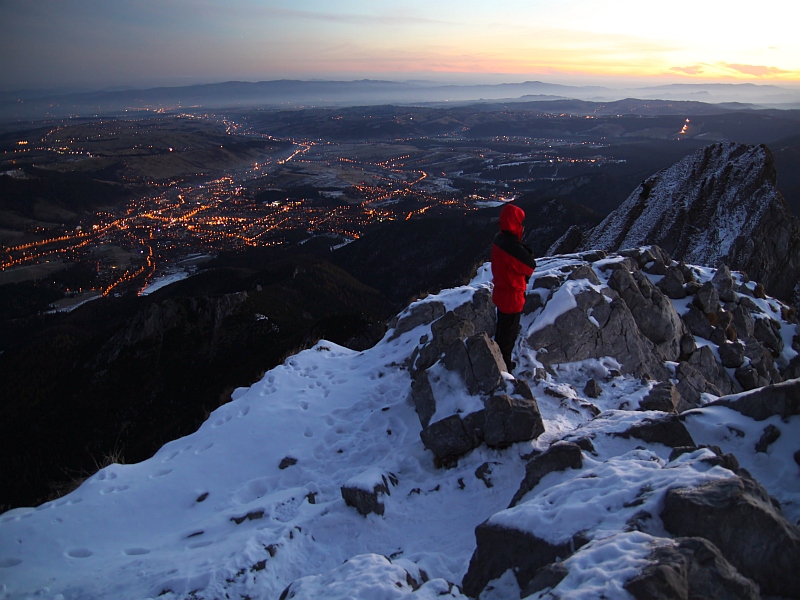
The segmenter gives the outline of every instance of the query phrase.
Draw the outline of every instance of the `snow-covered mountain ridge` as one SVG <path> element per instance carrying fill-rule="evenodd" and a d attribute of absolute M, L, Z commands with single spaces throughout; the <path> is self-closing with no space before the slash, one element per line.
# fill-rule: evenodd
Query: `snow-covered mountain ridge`
<path fill-rule="evenodd" d="M 405 309 L 377 346 L 359 353 L 323 341 L 292 357 L 213 413 L 196 433 L 165 445 L 153 458 L 138 464 L 107 466 L 57 502 L 0 514 L 0 598 L 460 598 L 466 593 L 484 598 L 644 598 L 658 564 L 697 596 L 725 589 L 731 598 L 756 598 L 760 593 L 796 597 L 800 543 L 800 481 L 796 454 L 800 423 L 797 379 L 759 389 L 795 375 L 798 362 L 795 313 L 734 272 L 678 265 L 656 247 L 607 256 L 600 252 L 542 258 L 532 279 L 513 374 L 491 371 L 492 354 L 472 363 L 483 335 L 493 327 L 488 264 L 469 285 L 424 298 Z M 515 407 L 540 414 L 543 433 L 525 442 L 503 439 L 514 423 L 490 428 L 492 406 L 503 396 Z M 468 440 L 472 447 L 446 446 L 443 425 L 478 421 L 482 437 Z M 694 501 L 706 507 L 701 519 L 692 521 Z M 754 388 L 717 401 L 726 389 Z M 708 495 L 731 502 L 724 506 L 708 503 Z"/>
<path fill-rule="evenodd" d="M 792 214 L 776 187 L 777 175 L 772 154 L 767 147 L 732 143 L 719 143 L 702 148 L 670 167 L 644 180 L 624 202 L 596 227 L 581 237 L 576 230 L 569 232 L 550 249 L 552 253 L 597 249 L 612 251 L 649 244 L 660 245 L 676 259 L 689 263 L 716 266 L 723 262 L 733 269 L 743 271 L 764 284 L 769 293 L 788 302 L 798 302 L 794 289 L 800 279 L 800 222 Z"/>

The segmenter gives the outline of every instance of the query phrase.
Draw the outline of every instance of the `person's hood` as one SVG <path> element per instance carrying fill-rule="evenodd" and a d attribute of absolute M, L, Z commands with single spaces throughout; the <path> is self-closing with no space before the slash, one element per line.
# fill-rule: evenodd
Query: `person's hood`
<path fill-rule="evenodd" d="M 522 223 L 523 223 L 525 216 L 525 212 L 517 206 L 512 204 L 506 204 L 501 211 L 500 216 L 500 229 L 504 231 L 508 231 L 514 234 L 519 239 L 521 239 L 523 231 Z"/>

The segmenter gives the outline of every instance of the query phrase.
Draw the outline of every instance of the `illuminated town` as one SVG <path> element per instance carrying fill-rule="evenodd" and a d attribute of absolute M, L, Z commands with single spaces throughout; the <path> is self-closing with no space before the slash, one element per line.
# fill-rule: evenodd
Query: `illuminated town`
<path fill-rule="evenodd" d="M 305 242 L 316 237 L 325 238 L 332 250 L 359 238 L 368 228 L 384 221 L 473 212 L 513 198 L 518 186 L 539 179 L 555 180 L 561 167 L 582 163 L 589 167 L 613 160 L 598 153 L 603 145 L 521 137 L 493 137 L 479 142 L 443 135 L 422 140 L 402 139 L 380 142 L 335 142 L 322 140 L 273 138 L 227 116 L 182 114 L 131 121 L 109 119 L 76 125 L 66 120 L 40 138 L 21 139 L 4 157 L 4 165 L 14 165 L 32 153 L 51 161 L 51 168 L 73 169 L 89 162 L 123 160 L 126 168 L 119 177 L 136 192 L 123 208 L 99 211 L 73 228 L 28 227 L 25 242 L 0 248 L 0 268 L 12 281 L 44 276 L 68 264 L 89 264 L 97 271 L 96 285 L 89 289 L 64 289 L 67 297 L 53 307 L 66 310 L 92 298 L 116 294 L 145 294 L 170 281 L 185 277 L 218 252 Z M 249 144 L 247 152 L 222 171 L 183 176 L 181 162 L 197 155 L 197 130 L 211 140 L 201 149 L 207 162 L 216 160 L 209 152 L 224 153 L 237 144 Z M 577 146 L 596 154 L 580 158 L 563 156 L 560 149 Z"/>

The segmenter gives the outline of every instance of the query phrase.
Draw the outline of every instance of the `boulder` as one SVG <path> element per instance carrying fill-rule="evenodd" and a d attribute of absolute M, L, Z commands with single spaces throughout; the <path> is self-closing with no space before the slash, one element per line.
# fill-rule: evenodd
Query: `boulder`
<path fill-rule="evenodd" d="M 609 271 L 624 270 L 628 272 L 638 271 L 639 267 L 637 261 L 629 257 L 625 257 L 623 260 L 619 260 L 604 263 L 600 268 L 605 272 Z"/>
<path fill-rule="evenodd" d="M 471 558 L 468 570 L 462 581 L 463 592 L 474 599 L 481 593 L 489 582 L 498 578 L 508 570 L 512 569 L 520 589 L 525 589 L 534 578 L 539 569 L 567 557 L 588 541 L 581 537 L 575 538 L 566 543 L 554 545 L 530 533 L 485 522 L 477 526 L 475 531 L 477 546 Z"/>
<path fill-rule="evenodd" d="M 723 263 L 718 268 L 712 278 L 712 283 L 716 285 L 718 289 L 733 288 L 734 283 L 731 272 L 728 266 Z"/>
<path fill-rule="evenodd" d="M 568 469 L 580 469 L 583 463 L 581 448 L 575 443 L 562 441 L 552 445 L 544 452 L 535 456 L 526 464 L 526 473 L 518 489 L 510 503 L 509 508 L 514 506 L 529 492 L 535 488 L 544 476 L 552 472 L 561 471 Z"/>
<path fill-rule="evenodd" d="M 668 267 L 664 276 L 656 285 L 666 296 L 672 299 L 681 299 L 686 297 L 687 293 L 684 287 L 685 281 L 684 276 L 680 268 L 676 267 Z"/>
<path fill-rule="evenodd" d="M 718 396 L 735 393 L 742 391 L 741 385 L 730 376 L 723 366 L 718 363 L 711 348 L 707 346 L 703 346 L 693 353 L 688 362 L 693 367 L 697 370 L 708 383 L 713 385 L 720 393 L 711 392 Z"/>
<path fill-rule="evenodd" d="M 758 583 L 765 594 L 794 598 L 800 598 L 800 530 L 781 515 L 762 486 L 752 479 L 736 476 L 705 483 L 697 487 L 672 489 L 667 492 L 661 518 L 667 531 L 676 536 L 702 537 L 714 544 L 740 573 Z"/>
<path fill-rule="evenodd" d="M 398 480 L 394 474 L 382 472 L 377 469 L 371 469 L 366 472 L 350 479 L 341 489 L 341 494 L 346 504 L 355 508 L 363 516 L 373 513 L 383 516 L 385 509 L 382 499 L 384 495 L 390 495 L 390 484 L 397 486 Z"/>
<path fill-rule="evenodd" d="M 623 587 L 638 600 L 717 599 L 736 600 L 760 600 L 759 588 L 753 581 L 743 576 L 724 558 L 719 549 L 707 540 L 697 537 L 688 538 L 678 538 L 671 544 L 657 546 L 648 558 L 649 564 L 637 575 L 626 582 Z"/>
<path fill-rule="evenodd" d="M 755 446 L 755 452 L 766 453 L 770 445 L 779 439 L 781 432 L 776 426 L 769 424 L 764 430 L 759 440 Z"/>
<path fill-rule="evenodd" d="M 682 319 L 689 329 L 692 334 L 706 339 L 710 339 L 714 329 L 705 314 L 699 309 L 694 306 L 690 306 L 688 311 L 682 316 Z"/>
<path fill-rule="evenodd" d="M 719 354 L 723 366 L 727 368 L 737 368 L 743 364 L 745 356 L 745 349 L 744 345 L 738 342 L 734 343 L 726 342 L 719 345 Z"/>
<path fill-rule="evenodd" d="M 552 290 L 556 289 L 560 286 L 561 282 L 557 276 L 549 275 L 544 275 L 533 278 L 531 285 L 531 289 L 543 288 L 545 289 Z"/>
<path fill-rule="evenodd" d="M 719 297 L 716 289 L 712 283 L 707 281 L 701 287 L 694 296 L 693 304 L 704 313 L 707 314 L 717 313 L 720 309 Z"/>
<path fill-rule="evenodd" d="M 503 394 L 490 397 L 485 403 L 485 419 L 482 434 L 487 445 L 491 447 L 503 448 L 517 442 L 535 439 L 545 431 L 544 424 L 535 399 L 519 399 Z"/>
<path fill-rule="evenodd" d="M 780 324 L 771 319 L 763 318 L 755 320 L 753 335 L 754 338 L 765 345 L 772 353 L 775 358 L 782 352 L 784 345 L 780 331 Z"/>
<path fill-rule="evenodd" d="M 667 412 L 677 412 L 681 404 L 681 397 L 675 385 L 668 381 L 655 384 L 648 394 L 640 401 L 639 406 L 640 410 L 653 410 Z"/>
<path fill-rule="evenodd" d="M 800 379 L 795 379 L 769 386 L 747 393 L 741 394 L 728 398 L 724 397 L 714 401 L 711 405 L 723 405 L 755 420 L 762 421 L 774 415 L 778 415 L 783 419 L 800 414 Z"/>
<path fill-rule="evenodd" d="M 595 399 L 599 397 L 603 391 L 600 383 L 594 378 L 589 379 L 584 387 L 583 392 L 587 397 Z"/>
<path fill-rule="evenodd" d="M 433 423 L 422 429 L 420 436 L 426 448 L 430 449 L 439 461 L 447 465 L 453 464 L 461 456 L 479 446 L 483 440 L 482 431 L 484 424 L 485 412 L 481 410 L 464 416 L 454 414 Z"/>
<path fill-rule="evenodd" d="M 677 415 L 667 415 L 659 418 L 647 419 L 623 432 L 613 433 L 613 436 L 628 439 L 632 437 L 648 443 L 659 443 L 670 447 L 695 446 L 695 443 L 687 429 Z"/>

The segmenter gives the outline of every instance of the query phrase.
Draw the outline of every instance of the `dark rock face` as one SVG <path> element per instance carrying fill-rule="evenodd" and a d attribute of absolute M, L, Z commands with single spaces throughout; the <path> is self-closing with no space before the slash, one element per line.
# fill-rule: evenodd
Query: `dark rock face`
<path fill-rule="evenodd" d="M 743 271 L 764 284 L 768 293 L 788 302 L 794 302 L 794 289 L 800 275 L 800 223 L 792 214 L 775 186 L 777 177 L 771 152 L 764 146 L 750 146 L 732 143 L 719 143 L 699 150 L 673 166 L 652 176 L 640 185 L 625 202 L 585 236 L 577 248 L 561 248 L 562 252 L 591 249 L 616 250 L 657 243 L 676 259 L 695 264 L 718 265 L 722 260 L 732 269 Z"/>
<path fill-rule="evenodd" d="M 800 414 L 800 379 L 795 379 L 773 385 L 733 398 L 721 398 L 711 404 L 726 406 L 758 421 L 762 421 L 774 415 L 778 415 L 785 419 L 791 416 Z"/>
<path fill-rule="evenodd" d="M 112 337 L 101 352 L 102 360 L 109 362 L 116 360 L 123 349 L 147 340 L 160 338 L 168 331 L 177 326 L 181 321 L 181 312 L 188 309 L 193 319 L 203 323 L 208 323 L 215 332 L 219 329 L 225 319 L 236 312 L 248 298 L 247 292 L 237 292 L 216 297 L 191 298 L 185 308 L 176 300 L 168 299 L 159 304 L 153 304 L 137 314 L 124 329 Z"/>
<path fill-rule="evenodd" d="M 695 443 L 682 421 L 675 415 L 667 415 L 662 418 L 656 419 L 646 419 L 640 424 L 634 426 L 624 432 L 613 434 L 619 437 L 628 438 L 632 437 L 650 443 L 659 443 L 670 447 L 695 446 Z"/>
<path fill-rule="evenodd" d="M 788 521 L 775 509 L 766 490 L 754 480 L 735 476 L 729 479 L 716 480 L 694 488 L 681 488 L 668 490 L 661 518 L 667 531 L 676 536 L 701 537 L 713 543 L 739 572 L 757 582 L 765 594 L 796 598 L 800 596 L 800 570 L 796 569 L 800 561 L 800 530 Z"/>
<path fill-rule="evenodd" d="M 346 485 L 341 487 L 341 493 L 344 500 L 347 505 L 355 508 L 363 516 L 373 513 L 383 516 L 386 509 L 381 499 L 385 495 L 390 495 L 390 485 L 397 485 L 398 481 L 394 475 L 390 474 L 382 476 L 382 483 L 375 484 L 371 490 L 365 490 L 352 485 Z"/>
<path fill-rule="evenodd" d="M 552 472 L 565 470 L 569 468 L 574 469 L 580 469 L 583 463 L 581 449 L 576 443 L 568 442 L 558 442 L 542 453 L 536 456 L 527 463 L 525 475 L 508 508 L 515 506 L 528 492 L 534 489 L 543 477 Z"/>
<path fill-rule="evenodd" d="M 649 558 L 650 564 L 623 586 L 638 600 L 656 600 L 695 599 L 758 600 L 760 596 L 758 586 L 751 580 L 744 577 L 723 557 L 718 548 L 703 538 L 677 538 L 676 544 L 657 547 Z"/>
<path fill-rule="evenodd" d="M 514 569 L 514 574 L 521 589 L 525 589 L 533 579 L 538 569 L 572 554 L 574 550 L 584 544 L 586 540 L 572 540 L 566 544 L 554 545 L 531 534 L 514 529 L 510 529 L 484 523 L 475 528 L 477 547 L 470 561 L 469 568 L 462 582 L 463 593 L 471 597 L 477 597 L 490 581 L 499 577 L 509 569 Z"/>

